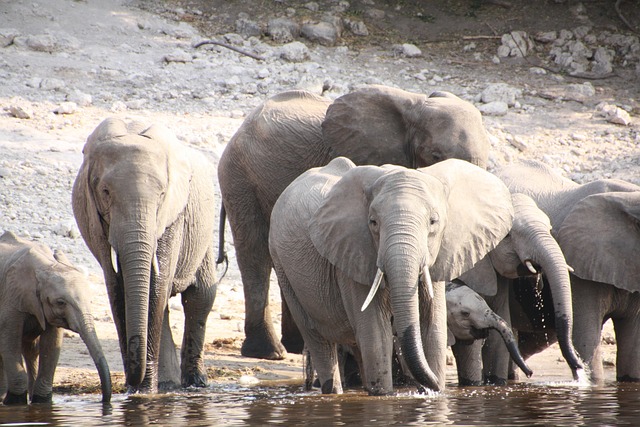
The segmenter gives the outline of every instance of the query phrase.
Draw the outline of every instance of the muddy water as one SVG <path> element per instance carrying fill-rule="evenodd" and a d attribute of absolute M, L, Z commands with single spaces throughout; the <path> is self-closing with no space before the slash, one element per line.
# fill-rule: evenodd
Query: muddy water
<path fill-rule="evenodd" d="M 398 395 L 393 397 L 370 397 L 360 392 L 351 391 L 339 396 L 321 396 L 317 391 L 304 393 L 299 385 L 274 384 L 267 386 L 244 387 L 237 385 L 214 385 L 204 390 L 142 397 L 136 396 L 116 395 L 109 405 L 100 404 L 100 395 L 66 396 L 55 396 L 53 405 L 33 405 L 22 407 L 0 406 L 0 425 L 101 426 L 134 426 L 149 425 L 178 426 L 259 425 L 362 425 L 379 426 L 470 425 L 515 426 L 638 425 L 640 421 L 640 384 L 612 384 L 596 387 L 567 383 L 520 383 L 505 387 L 477 387 L 459 388 L 450 383 L 445 392 L 426 396 L 414 394 L 411 390 L 400 390 Z"/>

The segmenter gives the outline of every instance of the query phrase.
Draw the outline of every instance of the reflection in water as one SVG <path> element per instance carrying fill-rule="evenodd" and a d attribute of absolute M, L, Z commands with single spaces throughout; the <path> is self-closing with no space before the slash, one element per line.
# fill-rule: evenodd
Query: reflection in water
<path fill-rule="evenodd" d="M 175 426 L 242 425 L 386 425 L 517 425 L 538 426 L 547 425 L 564 426 L 587 425 L 636 425 L 640 417 L 640 384 L 615 384 L 599 387 L 567 383 L 553 384 L 521 383 L 506 387 L 473 387 L 459 388 L 452 385 L 443 393 L 424 396 L 417 395 L 407 390 L 393 397 L 370 397 L 360 392 L 349 392 L 340 396 L 323 396 L 316 392 L 303 392 L 301 386 L 272 385 L 246 388 L 238 385 L 215 385 L 205 390 L 150 396 L 134 396 L 116 395 L 110 404 L 101 404 L 99 395 L 81 396 L 54 396 L 54 405 L 0 406 L 0 426 L 16 424 L 63 426 L 128 426 L 151 425 Z"/>

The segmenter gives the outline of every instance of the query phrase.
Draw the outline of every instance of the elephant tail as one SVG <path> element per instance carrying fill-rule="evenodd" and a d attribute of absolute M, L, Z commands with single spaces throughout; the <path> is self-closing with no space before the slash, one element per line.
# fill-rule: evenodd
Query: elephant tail
<path fill-rule="evenodd" d="M 219 235 L 218 256 L 216 260 L 216 266 L 224 262 L 225 264 L 225 269 L 220 278 L 221 279 L 226 273 L 228 269 L 228 257 L 226 252 L 224 248 L 225 238 L 224 238 L 226 219 L 226 212 L 223 201 L 221 204 L 219 218 Z"/>

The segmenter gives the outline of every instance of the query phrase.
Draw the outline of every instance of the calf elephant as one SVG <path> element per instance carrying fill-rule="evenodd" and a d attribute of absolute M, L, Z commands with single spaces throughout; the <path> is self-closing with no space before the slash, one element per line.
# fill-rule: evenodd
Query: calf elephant
<path fill-rule="evenodd" d="M 574 318 L 573 339 L 576 350 L 589 369 L 590 377 L 593 382 L 602 382 L 604 375 L 600 351 L 602 325 L 607 318 L 612 320 L 616 331 L 617 347 L 617 380 L 622 381 L 640 381 L 640 292 L 640 264 L 638 257 L 640 250 L 640 186 L 616 179 L 603 179 L 580 185 L 561 176 L 540 162 L 528 161 L 506 167 L 499 172 L 499 176 L 511 190 L 528 194 L 548 216 L 551 222 L 552 232 L 563 252 L 567 262 L 573 269 L 571 280 Z M 545 341 L 537 341 L 532 345 L 527 345 L 525 357 L 549 346 Z M 522 332 L 519 341 L 526 335 Z"/>
<path fill-rule="evenodd" d="M 219 162 L 218 172 L 222 201 L 220 231 L 224 230 L 225 215 L 228 219 L 244 288 L 245 304 L 245 339 L 240 353 L 245 356 L 270 359 L 282 359 L 287 351 L 301 352 L 303 344 L 283 305 L 282 344 L 278 340 L 269 314 L 268 299 L 269 277 L 273 266 L 267 243 L 272 207 L 285 187 L 307 169 L 324 165 L 337 156 L 346 156 L 359 165 L 392 163 L 408 167 L 428 166 L 446 158 L 461 158 L 485 168 L 488 156 L 489 142 L 480 113 L 473 105 L 449 93 L 437 92 L 428 97 L 384 86 L 369 86 L 343 96 L 333 102 L 305 91 L 284 92 L 269 99 L 250 114 L 228 144 Z M 222 261 L 224 239 L 222 234 L 218 262 Z"/>
<path fill-rule="evenodd" d="M 573 314 L 569 268 L 560 247 L 551 233 L 551 225 L 548 217 L 529 196 L 519 193 L 513 193 L 512 198 L 514 209 L 514 222 L 508 236 L 484 259 L 460 277 L 463 282 L 482 295 L 493 310 L 511 324 L 512 316 L 508 299 L 513 289 L 513 280 L 532 275 L 539 279 L 539 274 L 544 273 L 548 280 L 548 286 L 554 302 L 550 309 L 550 315 L 556 327 L 561 351 L 575 378 L 583 367 L 574 347 L 572 339 L 573 321 Z M 510 358 L 497 333 L 492 332 L 484 346 L 482 371 L 478 370 L 479 344 L 458 350 L 457 356 L 472 363 L 468 365 L 464 363 L 458 363 L 459 382 L 464 383 L 477 384 L 483 381 L 492 384 L 505 385 L 508 379 Z"/>
<path fill-rule="evenodd" d="M 157 392 L 159 381 L 161 389 L 182 385 L 205 386 L 207 378 L 203 360 L 205 325 L 215 297 L 216 290 L 214 248 L 214 185 L 213 166 L 200 154 L 182 145 L 165 129 L 156 125 L 148 127 L 136 122 L 127 123 L 114 117 L 102 122 L 89 137 L 83 150 L 84 158 L 74 184 L 72 193 L 73 211 L 83 238 L 102 268 L 117 331 L 126 375 L 126 384 L 131 391 Z M 181 364 L 179 366 L 169 324 L 168 298 L 178 293 L 182 295 L 185 319 L 184 336 L 181 349 Z"/>
<path fill-rule="evenodd" d="M 52 252 L 47 246 L 22 239 L 10 232 L 5 232 L 0 238 L 0 397 L 4 396 L 3 404 L 26 404 L 28 395 L 33 403 L 51 403 L 53 380 L 63 341 L 62 327 L 78 333 L 86 345 L 98 371 L 101 382 L 103 402 L 109 402 L 111 397 L 111 381 L 109 368 L 94 327 L 90 301 L 86 291 L 87 281 L 83 274 L 73 266 L 62 252 Z M 26 363 L 26 372 L 22 360 L 23 356 Z"/>
<path fill-rule="evenodd" d="M 398 166 L 359 166 L 341 156 L 324 167 L 311 169 L 297 179 L 281 194 L 272 211 L 269 245 L 281 290 L 309 350 L 323 393 L 340 393 L 342 389 L 337 360 L 336 343 L 354 348 L 365 388 L 374 396 L 393 392 L 392 379 L 393 329 L 397 335 L 402 357 L 410 373 L 419 386 L 436 390 L 443 389 L 447 339 L 444 282 L 458 276 L 480 259 L 502 239 L 511 227 L 513 212 L 509 192 L 495 176 L 465 161 L 450 159 L 427 168 L 413 170 Z"/>

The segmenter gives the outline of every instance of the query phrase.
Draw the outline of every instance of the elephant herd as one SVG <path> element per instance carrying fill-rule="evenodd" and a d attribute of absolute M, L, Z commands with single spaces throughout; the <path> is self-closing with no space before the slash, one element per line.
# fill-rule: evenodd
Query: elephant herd
<path fill-rule="evenodd" d="M 339 393 L 349 384 L 345 375 L 345 353 L 355 364 L 356 376 L 370 395 L 391 394 L 400 376 L 420 389 L 444 389 L 447 345 L 453 348 L 460 385 L 501 384 L 518 377 L 514 365 L 530 376 L 525 359 L 557 342 L 575 379 L 585 368 L 593 382 L 604 381 L 600 347 L 602 324 L 611 318 L 617 335 L 617 380 L 640 381 L 640 218 L 640 186 L 607 178 L 579 185 L 536 160 L 527 160 L 490 172 L 486 170 L 490 144 L 480 113 L 473 105 L 446 91 L 426 96 L 384 86 L 364 86 L 332 101 L 299 89 L 272 96 L 248 116 L 228 144 L 218 163 L 217 180 L 222 198 L 216 255 L 214 212 L 216 185 L 215 169 L 205 158 L 181 144 L 162 127 L 108 118 L 87 138 L 83 161 L 72 190 L 72 208 L 82 237 L 102 268 L 118 336 L 128 392 L 147 392 L 207 384 L 204 356 L 205 323 L 215 300 L 217 282 L 215 267 L 226 259 L 224 229 L 229 222 L 244 291 L 246 335 L 240 353 L 250 358 L 283 359 L 287 352 L 307 352 L 322 393 Z M 61 345 L 61 327 L 80 333 L 100 373 L 104 401 L 112 396 L 109 370 L 89 317 L 83 280 L 65 256 L 7 233 L 0 237 L 0 390 L 6 404 L 51 401 L 51 384 Z M 169 325 L 168 298 L 181 293 L 185 317 L 184 336 L 178 357 Z M 282 330 L 277 334 L 269 314 L 269 278 L 274 269 L 282 295 Z M 19 293 L 20 308 L 6 298 Z M 45 289 L 59 293 L 44 299 Z M 40 367 L 34 364 L 40 350 Z"/>

